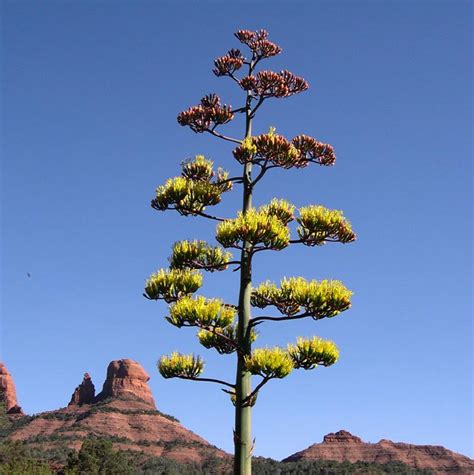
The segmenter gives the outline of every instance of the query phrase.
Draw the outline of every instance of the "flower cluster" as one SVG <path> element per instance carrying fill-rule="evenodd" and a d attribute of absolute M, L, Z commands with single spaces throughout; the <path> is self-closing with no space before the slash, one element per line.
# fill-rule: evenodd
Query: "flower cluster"
<path fill-rule="evenodd" d="M 268 70 L 257 72 L 256 76 L 246 76 L 241 79 L 239 83 L 242 88 L 247 91 L 251 91 L 253 95 L 263 99 L 271 97 L 278 98 L 283 98 L 300 93 L 308 89 L 309 85 L 305 79 L 297 76 L 289 71 L 285 70 L 278 73 Z"/>
<path fill-rule="evenodd" d="M 238 325 L 231 325 L 224 328 L 215 328 L 214 331 L 202 330 L 198 331 L 198 338 L 200 342 L 204 347 L 209 349 L 212 348 L 216 349 L 221 354 L 230 354 L 236 351 L 238 344 L 238 340 L 237 336 L 238 332 Z M 252 330 L 250 336 L 251 342 L 255 341 L 257 337 L 256 331 Z"/>
<path fill-rule="evenodd" d="M 331 145 L 319 142 L 312 138 L 305 135 L 300 135 L 292 139 L 292 143 L 300 153 L 300 160 L 304 160 L 306 164 L 310 162 L 328 166 L 334 165 L 336 158 L 333 147 Z"/>
<path fill-rule="evenodd" d="M 339 357 L 339 351 L 336 345 L 331 341 L 315 337 L 311 339 L 300 338 L 297 339 L 297 343 L 288 345 L 286 351 L 280 347 L 268 348 L 260 348 L 253 351 L 251 356 L 245 356 L 245 363 L 246 369 L 254 375 L 259 375 L 266 379 L 279 378 L 283 378 L 290 374 L 293 369 L 303 369 L 308 370 L 316 368 L 318 365 L 329 366 L 335 363 Z"/>
<path fill-rule="evenodd" d="M 282 199 L 278 199 L 274 198 L 268 205 L 260 206 L 259 210 L 271 216 L 275 216 L 285 225 L 294 220 L 294 212 L 295 206 L 287 201 Z"/>
<path fill-rule="evenodd" d="M 338 210 L 331 210 L 321 206 L 314 205 L 305 207 L 299 209 L 299 216 L 296 221 L 301 225 L 297 229 L 298 234 L 303 244 L 310 246 L 321 245 L 328 241 L 346 243 L 352 242 L 356 239 L 356 235 L 352 230 L 350 222 L 344 217 L 342 211 Z"/>
<path fill-rule="evenodd" d="M 286 278 L 282 280 L 279 288 L 273 283 L 268 281 L 253 289 L 251 297 L 251 304 L 256 307 L 260 308 L 264 308 L 268 306 L 274 306 L 283 314 L 287 316 L 297 316 L 303 307 L 305 315 L 310 316 L 316 320 L 327 317 L 333 317 L 346 310 L 350 307 L 352 292 L 345 287 L 341 282 L 335 280 L 309 281 L 301 277 L 296 278 Z"/>
<path fill-rule="evenodd" d="M 297 339 L 297 343 L 288 345 L 287 350 L 289 355 L 293 361 L 294 367 L 297 369 L 301 368 L 307 370 L 313 369 L 320 365 L 325 366 L 329 366 L 335 363 L 339 357 L 339 351 L 337 347 L 332 341 L 326 340 L 316 337 L 310 339 L 300 338 Z"/>
<path fill-rule="evenodd" d="M 241 163 L 251 162 L 259 164 L 271 164 L 279 167 L 286 168 L 305 166 L 305 164 L 301 164 L 300 153 L 293 144 L 289 142 L 286 138 L 273 132 L 268 133 L 246 138 L 243 143 L 233 150 L 234 158 Z"/>
<path fill-rule="evenodd" d="M 231 49 L 227 54 L 221 57 L 217 58 L 214 62 L 215 68 L 213 71 L 216 76 L 232 76 L 235 72 L 241 68 L 245 60 L 238 49 Z"/>
<path fill-rule="evenodd" d="M 203 372 L 204 366 L 204 362 L 199 356 L 189 355 L 185 355 L 174 351 L 170 356 L 162 356 L 157 364 L 159 371 L 164 378 L 174 378 L 174 377 L 187 379 L 191 378 L 192 379 L 196 378 Z"/>
<path fill-rule="evenodd" d="M 207 270 L 211 272 L 225 270 L 232 256 L 231 253 L 225 251 L 221 248 L 217 246 L 211 246 L 204 241 L 198 240 L 189 241 L 186 240 L 177 242 L 173 245 L 172 254 L 170 258 L 170 268 L 175 269 L 181 269 L 190 268 Z"/>
<path fill-rule="evenodd" d="M 234 158 L 238 161 L 243 164 L 250 162 L 262 165 L 269 164 L 288 169 L 293 167 L 300 168 L 306 167 L 310 163 L 315 163 L 321 165 L 329 166 L 334 164 L 336 159 L 334 149 L 331 145 L 316 141 L 315 139 L 305 135 L 295 136 L 291 142 L 281 135 L 276 134 L 273 128 L 269 133 L 248 137 L 238 146 L 233 151 Z"/>
<path fill-rule="evenodd" d="M 177 118 L 179 124 L 183 126 L 189 126 L 194 132 L 199 133 L 212 129 L 219 125 L 225 124 L 233 119 L 234 115 L 230 106 L 220 104 L 220 98 L 214 94 L 210 94 L 201 99 L 201 103 L 186 110 L 180 113 Z"/>
<path fill-rule="evenodd" d="M 172 324 L 177 327 L 188 326 L 194 326 L 215 328 L 216 327 L 223 328 L 232 324 L 234 320 L 236 312 L 234 308 L 224 304 L 221 300 L 215 299 L 207 299 L 201 296 L 194 298 L 186 295 L 170 307 L 170 314 L 166 319 Z"/>
<path fill-rule="evenodd" d="M 277 346 L 273 348 L 259 348 L 254 350 L 251 355 L 245 357 L 245 365 L 247 370 L 254 375 L 259 375 L 267 379 L 274 378 L 283 378 L 290 374 L 293 369 L 293 361 L 287 352 Z"/>
<path fill-rule="evenodd" d="M 236 38 L 242 43 L 247 45 L 252 51 L 256 59 L 268 58 L 279 54 L 282 50 L 279 46 L 273 43 L 268 40 L 268 32 L 263 29 L 256 31 L 240 30 L 235 33 Z"/>
<path fill-rule="evenodd" d="M 219 224 L 216 229 L 216 240 L 225 247 L 242 248 L 245 241 L 249 242 L 255 250 L 258 244 L 262 245 L 257 249 L 269 249 L 280 250 L 284 248 L 289 244 L 290 234 L 289 230 L 278 217 L 271 215 L 264 210 L 249 209 L 245 214 L 240 212 L 237 218 L 232 220 L 227 220 Z"/>
<path fill-rule="evenodd" d="M 158 187 L 156 191 L 156 195 L 151 204 L 153 208 L 161 211 L 169 209 L 175 209 L 183 215 L 190 215 L 202 213 L 206 207 L 218 204 L 221 200 L 222 193 L 231 190 L 233 185 L 232 181 L 228 179 L 228 173 L 219 168 L 216 174 L 213 170 L 213 162 L 200 155 L 197 155 L 194 159 L 182 163 L 182 176 L 168 179 L 165 184 Z"/>
<path fill-rule="evenodd" d="M 184 296 L 189 295 L 195 292 L 202 286 L 203 278 L 201 273 L 195 270 L 183 269 L 185 270 L 175 269 L 168 270 L 166 269 L 160 269 L 157 273 L 153 274 L 147 279 L 145 287 L 145 293 L 148 298 L 154 300 L 162 299 L 169 303 L 175 301 Z"/>

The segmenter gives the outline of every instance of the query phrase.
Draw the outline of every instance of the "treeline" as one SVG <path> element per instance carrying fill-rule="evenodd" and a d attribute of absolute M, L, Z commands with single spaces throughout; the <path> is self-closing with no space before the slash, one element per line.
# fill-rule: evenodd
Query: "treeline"
<path fill-rule="evenodd" d="M 49 452 L 32 449 L 22 442 L 6 440 L 0 443 L 0 475 L 144 475 L 204 475 L 219 474 L 226 475 L 232 473 L 230 460 L 210 459 L 201 464 L 182 464 L 166 458 L 148 458 L 139 453 L 126 452 L 115 450 L 111 441 L 102 439 L 87 438 L 78 453 L 66 448 L 63 452 L 57 450 Z M 401 463 L 393 463 L 382 465 L 360 462 L 355 463 L 327 461 L 304 461 L 284 463 L 269 459 L 255 458 L 253 468 L 253 475 L 334 475 L 357 474 L 377 475 L 382 474 L 427 475 L 433 473 L 427 470 L 413 470 Z"/>

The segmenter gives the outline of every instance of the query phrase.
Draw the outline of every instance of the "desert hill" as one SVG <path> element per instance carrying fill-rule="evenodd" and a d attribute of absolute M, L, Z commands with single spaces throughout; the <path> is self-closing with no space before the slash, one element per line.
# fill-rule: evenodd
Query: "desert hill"
<path fill-rule="evenodd" d="M 346 431 L 341 430 L 335 433 L 331 433 L 324 436 L 323 442 L 312 445 L 304 450 L 287 457 L 283 462 L 293 462 L 303 460 L 332 460 L 340 462 L 348 461 L 353 463 L 359 461 L 381 464 L 397 461 L 401 462 L 410 467 L 420 469 L 429 469 L 438 474 L 474 474 L 474 461 L 467 457 L 453 452 L 441 446 L 423 445 L 416 445 L 404 443 L 398 443 L 383 439 L 376 443 L 367 443 Z"/>

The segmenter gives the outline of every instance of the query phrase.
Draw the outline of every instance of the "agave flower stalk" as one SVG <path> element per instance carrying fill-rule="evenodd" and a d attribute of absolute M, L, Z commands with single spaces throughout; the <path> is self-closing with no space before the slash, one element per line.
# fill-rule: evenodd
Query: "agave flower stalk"
<path fill-rule="evenodd" d="M 293 244 L 320 246 L 329 242 L 350 243 L 357 238 L 350 224 L 341 211 L 310 204 L 299 208 L 282 198 L 272 200 L 267 204 L 255 209 L 252 202 L 256 186 L 272 168 L 299 169 L 310 165 L 333 166 L 336 160 L 334 148 L 303 133 L 289 140 L 270 127 L 268 133 L 252 136 L 252 128 L 257 112 L 266 100 L 290 97 L 305 91 L 310 87 L 304 79 L 288 71 L 256 70 L 260 62 L 281 53 L 282 49 L 268 39 L 268 31 L 239 30 L 234 35 L 249 50 L 250 58 L 235 48 L 215 60 L 213 72 L 218 77 L 229 77 L 244 94 L 244 104 L 236 108 L 223 103 L 215 93 L 204 96 L 199 103 L 180 113 L 177 118 L 179 124 L 188 127 L 195 133 L 206 133 L 233 144 L 232 156 L 242 167 L 241 176 L 232 177 L 222 168 L 214 169 L 214 162 L 201 155 L 182 161 L 182 173 L 157 187 L 151 206 L 158 211 L 173 210 L 184 216 L 197 216 L 216 221 L 216 246 L 198 239 L 178 241 L 174 244 L 167 269 L 161 269 L 150 276 L 146 282 L 144 296 L 151 300 L 164 300 L 169 306 L 166 320 L 176 328 L 195 327 L 199 344 L 222 355 L 236 355 L 236 377 L 230 381 L 202 376 L 206 364 L 200 356 L 175 352 L 158 360 L 158 368 L 163 377 L 215 383 L 228 395 L 235 408 L 234 443 L 234 475 L 251 475 L 253 445 L 251 415 L 259 393 L 269 381 L 287 377 L 295 369 L 312 370 L 334 364 L 339 359 L 339 350 L 333 342 L 316 337 L 300 338 L 286 347 L 251 348 L 263 323 L 287 321 L 305 318 L 316 320 L 335 317 L 350 308 L 352 292 L 337 280 L 308 280 L 302 277 L 284 278 L 278 285 L 269 280 L 252 288 L 252 270 L 257 253 L 265 251 L 279 251 Z M 201 271 L 220 272 L 230 268 L 240 273 L 237 304 L 195 294 L 204 283 Z M 242 205 L 234 217 L 218 217 L 207 210 L 220 203 L 224 195 L 232 190 L 235 185 L 242 185 Z M 239 139 L 222 133 L 220 128 L 240 115 L 244 120 L 244 134 Z M 251 314 L 252 307 L 259 311 L 273 306 L 280 315 Z M 295 227 L 296 239 L 291 239 L 291 226 Z M 259 378 L 254 386 L 251 377 Z M 237 253 L 235 258 L 229 249 Z"/>

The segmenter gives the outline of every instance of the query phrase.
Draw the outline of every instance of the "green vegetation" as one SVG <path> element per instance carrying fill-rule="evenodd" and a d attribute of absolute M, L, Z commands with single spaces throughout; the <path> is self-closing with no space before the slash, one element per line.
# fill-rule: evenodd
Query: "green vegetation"
<path fill-rule="evenodd" d="M 309 86 L 305 80 L 286 70 L 279 72 L 257 69 L 262 62 L 281 53 L 281 48 L 269 40 L 267 31 L 238 30 L 234 35 L 247 51 L 232 49 L 214 61 L 214 75 L 232 79 L 242 93 L 242 106 L 237 108 L 222 103 L 215 93 L 202 98 L 199 103 L 180 113 L 177 118 L 179 125 L 189 127 L 194 133 L 206 133 L 233 145 L 232 155 L 241 167 L 241 175 L 233 177 L 201 154 L 182 162 L 181 175 L 169 179 L 157 188 L 151 206 L 158 211 L 173 210 L 184 216 L 199 216 L 218 223 L 214 234 L 219 247 L 197 239 L 176 242 L 173 246 L 169 268 L 158 270 L 147 279 L 144 296 L 151 300 L 164 300 L 169 306 L 167 321 L 178 328 L 195 327 L 200 345 L 224 355 L 236 353 L 236 379 L 229 381 L 204 377 L 205 362 L 200 356 L 175 352 L 158 360 L 158 369 L 164 378 L 177 378 L 219 384 L 235 406 L 234 449 L 234 475 L 250 475 L 253 446 L 251 428 L 251 413 L 259 392 L 270 380 L 285 378 L 295 369 L 312 370 L 320 366 L 327 367 L 337 362 L 339 352 L 335 344 L 317 337 L 299 338 L 296 343 L 282 348 L 251 348 L 257 337 L 256 327 L 265 323 L 311 318 L 315 320 L 334 317 L 350 308 L 352 292 L 340 282 L 331 280 L 309 281 L 301 277 L 283 278 L 280 287 L 269 281 L 253 288 L 252 273 L 258 253 L 265 251 L 279 251 L 293 244 L 321 246 L 329 242 L 349 243 L 357 239 L 350 223 L 340 210 L 329 209 L 318 204 L 297 207 L 284 199 L 276 198 L 257 208 L 253 205 L 253 199 L 261 179 L 272 169 L 300 169 L 310 165 L 333 166 L 336 158 L 333 147 L 303 134 L 289 140 L 270 127 L 268 133 L 252 135 L 254 119 L 262 104 L 268 100 L 286 98 L 306 91 Z M 203 281 L 202 271 L 220 271 L 231 269 L 240 273 L 238 303 L 230 303 L 193 295 L 201 288 Z M 241 185 L 242 207 L 231 217 L 220 217 L 210 213 L 207 209 L 220 203 L 224 194 Z M 222 134 L 220 127 L 239 115 L 244 119 L 244 137 L 236 138 Z M 274 306 L 280 314 L 252 316 L 251 306 L 261 309 Z M 252 376 L 260 377 L 256 385 L 252 387 Z M 237 252 L 237 257 L 233 257 L 229 250 Z"/>
<path fill-rule="evenodd" d="M 119 451 L 114 450 L 111 442 L 107 440 L 95 439 L 90 438 L 85 440 L 79 452 L 70 456 L 69 460 L 65 469 L 65 474 L 70 475 L 80 474 L 101 475 L 129 475 L 136 474 L 137 472 L 126 455 Z"/>
<path fill-rule="evenodd" d="M 0 444 L 0 475 L 48 475 L 53 474 L 47 462 L 35 456 L 29 448 L 24 444 L 20 442 L 10 441 L 2 441 Z"/>

